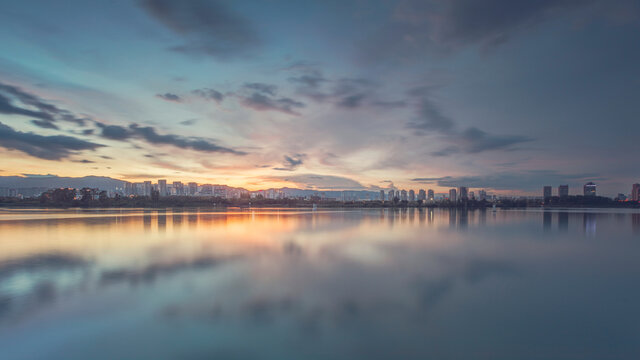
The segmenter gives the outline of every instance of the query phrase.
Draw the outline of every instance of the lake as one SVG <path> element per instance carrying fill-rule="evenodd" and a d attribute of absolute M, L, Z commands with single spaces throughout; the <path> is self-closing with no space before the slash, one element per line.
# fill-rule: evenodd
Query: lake
<path fill-rule="evenodd" d="M 623 210 L 508 210 L 402 209 L 334 209 L 242 209 L 223 211 L 177 209 L 77 210 L 0 210 L 0 359 L 11 359 L 331 359 L 640 359 L 640 212 Z"/>

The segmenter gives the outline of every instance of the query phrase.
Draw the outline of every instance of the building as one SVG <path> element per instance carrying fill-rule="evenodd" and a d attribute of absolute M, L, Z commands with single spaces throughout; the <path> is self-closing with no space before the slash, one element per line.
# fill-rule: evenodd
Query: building
<path fill-rule="evenodd" d="M 418 193 L 418 200 L 421 201 L 425 201 L 426 199 L 426 191 L 424 189 L 420 189 Z"/>
<path fill-rule="evenodd" d="M 167 196 L 167 182 L 165 179 L 162 179 L 158 180 L 158 187 L 159 195 L 162 196 Z"/>
<path fill-rule="evenodd" d="M 407 191 L 405 190 L 401 190 L 401 195 L 400 197 L 402 201 L 407 201 Z"/>
<path fill-rule="evenodd" d="M 216 197 L 223 198 L 227 198 L 228 196 L 227 192 L 227 188 L 224 186 L 219 185 L 215 185 L 214 187 L 213 185 L 213 196 Z"/>
<path fill-rule="evenodd" d="M 415 192 L 414 190 L 410 190 L 409 193 L 409 200 L 410 202 L 414 202 L 415 200 Z"/>
<path fill-rule="evenodd" d="M 468 188 L 463 186 L 460 186 L 458 192 L 459 200 L 462 201 L 467 201 L 469 196 L 468 195 Z"/>
<path fill-rule="evenodd" d="M 552 186 L 544 186 L 543 189 L 543 197 L 544 199 L 551 198 L 552 196 Z"/>
<path fill-rule="evenodd" d="M 392 189 L 388 191 L 388 199 L 389 201 L 393 201 L 395 196 L 394 190 Z"/>
<path fill-rule="evenodd" d="M 456 202 L 457 200 L 457 193 L 456 189 L 450 189 L 449 192 L 449 201 Z"/>
<path fill-rule="evenodd" d="M 188 195 L 192 196 L 196 195 L 198 186 L 197 183 L 193 182 L 189 182 L 188 185 Z"/>
<path fill-rule="evenodd" d="M 435 198 L 434 193 L 435 192 L 431 189 L 430 188 L 427 192 L 427 197 L 428 201 L 433 202 Z"/>
<path fill-rule="evenodd" d="M 184 185 L 179 181 L 174 181 L 173 183 L 173 187 L 175 194 L 176 195 L 180 196 L 185 195 L 184 192 Z"/>
<path fill-rule="evenodd" d="M 564 197 L 568 197 L 569 195 L 569 186 L 567 185 L 560 185 L 558 188 L 558 196 L 562 198 Z"/>
<path fill-rule="evenodd" d="M 640 201 L 640 184 L 637 183 L 632 185 L 632 189 L 631 198 L 633 201 Z"/>
<path fill-rule="evenodd" d="M 124 193 L 125 196 L 135 195 L 135 188 L 133 183 L 129 182 L 125 182 Z"/>
<path fill-rule="evenodd" d="M 151 196 L 152 186 L 152 185 L 151 181 L 144 181 L 143 186 L 143 195 L 146 196 Z"/>
<path fill-rule="evenodd" d="M 589 182 L 585 184 L 583 188 L 583 192 L 585 197 L 588 196 L 592 197 L 596 196 L 596 184 L 593 183 L 593 182 Z"/>
<path fill-rule="evenodd" d="M 617 201 L 626 201 L 627 199 L 626 195 L 622 193 L 618 193 L 618 194 L 615 199 Z"/>
<path fill-rule="evenodd" d="M 484 190 L 479 190 L 479 200 L 481 201 L 485 201 L 487 197 L 486 190 L 482 189 Z"/>
<path fill-rule="evenodd" d="M 380 201 L 384 201 L 385 199 L 385 194 L 384 190 L 380 190 L 380 195 L 379 193 Z"/>
<path fill-rule="evenodd" d="M 200 186 L 200 194 L 204 196 L 212 196 L 213 194 L 213 185 L 209 184 L 204 184 Z"/>
<path fill-rule="evenodd" d="M 469 194 L 469 196 L 470 200 L 475 201 L 476 199 L 474 191 L 470 191 Z"/>

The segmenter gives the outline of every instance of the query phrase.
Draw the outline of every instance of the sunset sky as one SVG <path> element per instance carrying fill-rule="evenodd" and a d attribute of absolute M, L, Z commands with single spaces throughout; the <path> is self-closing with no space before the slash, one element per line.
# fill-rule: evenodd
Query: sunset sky
<path fill-rule="evenodd" d="M 597 182 L 599 194 L 612 195 L 630 190 L 632 183 L 640 181 L 640 1 L 548 0 L 524 2 L 510 0 L 340 1 L 176 1 L 165 0 L 59 1 L 5 1 L 0 7 L 0 175 L 51 174 L 62 176 L 100 175 L 133 181 L 165 179 L 241 186 L 251 190 L 283 186 L 320 189 L 434 188 L 438 191 L 461 185 L 501 192 L 540 193 L 543 185 L 571 184 L 573 194 L 585 181 Z"/>

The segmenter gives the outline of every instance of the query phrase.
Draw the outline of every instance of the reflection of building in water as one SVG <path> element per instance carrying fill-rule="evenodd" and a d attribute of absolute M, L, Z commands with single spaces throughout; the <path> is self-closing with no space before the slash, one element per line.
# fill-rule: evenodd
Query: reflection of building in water
<path fill-rule="evenodd" d="M 486 224 L 487 213 L 486 208 L 485 209 L 484 207 L 479 210 L 479 225 L 481 226 L 485 226 Z"/>
<path fill-rule="evenodd" d="M 454 208 L 449 208 L 449 223 L 450 227 L 455 227 L 455 226 L 457 222 L 457 216 L 456 209 Z"/>
<path fill-rule="evenodd" d="M 428 214 L 427 216 L 429 225 L 430 224 L 432 224 L 434 220 L 434 210 L 433 208 L 429 208 L 428 210 Z"/>
<path fill-rule="evenodd" d="M 143 226 L 145 230 L 147 230 L 151 228 L 151 223 L 152 219 L 151 218 L 151 214 L 149 210 L 145 210 L 144 212 L 143 219 Z"/>
<path fill-rule="evenodd" d="M 467 228 L 468 224 L 469 214 L 469 210 L 465 208 L 466 209 L 461 209 L 459 210 L 460 214 L 459 219 L 459 227 L 465 229 L 463 228 Z"/>
<path fill-rule="evenodd" d="M 548 211 L 544 211 L 546 212 L 543 212 L 543 228 L 545 232 L 548 231 L 550 231 L 552 226 L 552 213 Z"/>
<path fill-rule="evenodd" d="M 635 214 L 631 214 L 632 218 L 632 229 L 634 234 L 640 233 L 640 214 L 638 213 L 633 213 Z"/>
<path fill-rule="evenodd" d="M 589 236 L 594 236 L 596 232 L 596 214 L 592 213 L 584 213 L 583 218 L 583 222 L 585 234 Z"/>
<path fill-rule="evenodd" d="M 159 210 L 158 213 L 157 217 L 158 219 L 158 229 L 161 231 L 165 231 L 166 229 L 166 210 Z"/>
<path fill-rule="evenodd" d="M 426 210 L 423 208 L 418 208 L 418 219 L 420 224 L 422 225 L 425 223 L 426 219 L 427 210 Z"/>
<path fill-rule="evenodd" d="M 564 231 L 568 231 L 569 213 L 567 212 L 559 212 L 558 215 L 558 226 L 559 230 Z"/>

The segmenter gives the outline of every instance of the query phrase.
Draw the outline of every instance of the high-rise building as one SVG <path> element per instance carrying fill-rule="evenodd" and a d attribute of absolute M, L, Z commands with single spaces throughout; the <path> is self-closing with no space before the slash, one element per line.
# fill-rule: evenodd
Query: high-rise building
<path fill-rule="evenodd" d="M 135 194 L 134 187 L 133 183 L 129 182 L 125 182 L 124 195 L 128 196 L 133 195 Z"/>
<path fill-rule="evenodd" d="M 632 185 L 632 189 L 631 198 L 633 201 L 640 201 L 640 184 L 637 183 Z"/>
<path fill-rule="evenodd" d="M 569 195 L 569 186 L 567 185 L 560 185 L 558 188 L 558 196 L 562 198 L 563 197 L 568 197 Z"/>
<path fill-rule="evenodd" d="M 385 194 L 384 190 L 380 190 L 380 196 L 379 194 L 380 200 L 380 201 L 384 201 L 385 199 Z"/>
<path fill-rule="evenodd" d="M 419 201 L 423 201 L 426 200 L 426 193 L 424 189 L 420 189 L 418 193 L 418 199 Z"/>
<path fill-rule="evenodd" d="M 476 199 L 474 191 L 470 191 L 469 193 L 469 197 L 471 201 L 472 200 L 475 201 Z"/>
<path fill-rule="evenodd" d="M 592 182 L 589 182 L 585 184 L 583 188 L 584 196 L 588 196 L 593 197 L 591 196 L 596 196 L 596 184 Z"/>
<path fill-rule="evenodd" d="M 415 192 L 414 190 L 410 190 L 409 193 L 409 201 L 413 202 L 414 200 L 415 202 Z"/>
<path fill-rule="evenodd" d="M 547 199 L 548 198 L 552 197 L 552 186 L 544 186 L 543 189 L 543 198 Z"/>
<path fill-rule="evenodd" d="M 487 197 L 486 190 L 482 189 L 483 190 L 479 190 L 479 200 L 482 201 L 486 200 Z"/>
<path fill-rule="evenodd" d="M 197 192 L 197 183 L 193 182 L 189 182 L 188 185 L 188 195 L 194 196 Z"/>
<path fill-rule="evenodd" d="M 433 202 L 435 197 L 434 196 L 434 191 L 431 189 L 430 188 L 427 192 L 427 197 L 428 201 L 429 201 Z"/>
<path fill-rule="evenodd" d="M 162 196 L 167 196 L 167 182 L 165 179 L 162 179 L 158 180 L 158 187 L 159 195 Z"/>
<path fill-rule="evenodd" d="M 458 194 L 460 202 L 461 201 L 467 201 L 468 199 L 468 188 L 463 186 L 459 187 L 459 194 Z"/>
<path fill-rule="evenodd" d="M 200 186 L 200 194 L 206 196 L 212 196 L 213 194 L 213 185 L 209 184 L 204 184 Z"/>
<path fill-rule="evenodd" d="M 173 188 L 175 192 L 176 195 L 180 196 L 184 195 L 184 187 L 181 181 L 174 181 L 173 184 Z"/>
<path fill-rule="evenodd" d="M 151 196 L 152 186 L 151 181 L 144 181 L 143 188 L 144 194 L 142 195 L 147 196 Z"/>
<path fill-rule="evenodd" d="M 215 197 L 226 198 L 228 197 L 227 190 L 225 186 L 218 185 L 214 185 L 216 186 L 213 186 L 213 196 Z"/>
<path fill-rule="evenodd" d="M 452 202 L 456 202 L 457 200 L 457 193 L 456 189 L 450 189 L 449 192 L 449 200 Z"/>
<path fill-rule="evenodd" d="M 388 192 L 388 199 L 389 201 L 393 201 L 395 196 L 393 188 L 392 190 L 391 188 Z"/>
<path fill-rule="evenodd" d="M 401 196 L 400 196 L 402 201 L 407 201 L 407 191 L 405 190 L 401 190 Z"/>

